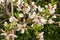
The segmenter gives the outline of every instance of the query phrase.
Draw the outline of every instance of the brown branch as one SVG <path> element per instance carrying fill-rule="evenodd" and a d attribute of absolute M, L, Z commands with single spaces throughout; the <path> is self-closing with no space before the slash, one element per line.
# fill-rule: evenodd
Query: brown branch
<path fill-rule="evenodd" d="M 30 0 L 30 5 L 32 1 L 33 0 Z"/>
<path fill-rule="evenodd" d="M 11 16 L 9 12 L 8 11 L 7 4 L 7 0 L 4 0 L 4 8 L 6 16 L 9 17 Z"/>

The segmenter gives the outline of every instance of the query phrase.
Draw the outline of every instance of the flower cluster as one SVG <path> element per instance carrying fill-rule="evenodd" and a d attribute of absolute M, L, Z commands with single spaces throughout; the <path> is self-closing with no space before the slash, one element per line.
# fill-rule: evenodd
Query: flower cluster
<path fill-rule="evenodd" d="M 33 30 L 38 30 L 36 31 L 40 30 L 41 26 L 45 26 L 43 25 L 48 23 L 51 24 L 55 22 L 51 19 L 54 18 L 56 18 L 56 15 L 53 15 L 52 18 L 49 18 L 51 14 L 55 13 L 55 8 L 56 10 L 57 6 L 56 4 L 50 4 L 50 2 L 47 6 L 46 4 L 45 7 L 41 7 L 39 4 L 38 6 L 34 3 L 36 2 L 31 2 L 31 4 L 29 4 L 23 1 L 24 0 L 19 0 L 15 3 L 17 4 L 13 4 L 18 7 L 17 8 L 18 13 L 14 13 L 14 16 L 11 16 L 9 19 L 9 23 L 5 22 L 4 25 L 7 29 L 8 27 L 8 31 L 9 30 L 16 28 L 16 31 L 20 31 L 22 35 L 23 34 L 24 34 L 26 30 L 29 30 L 26 28 L 31 27 L 32 27 Z M 43 38 L 42 34 L 43 36 L 43 32 L 39 34 L 41 36 L 40 40 L 44 40 L 41 38 Z M 8 38 L 9 37 L 12 35 L 12 36 L 17 37 L 17 36 L 13 34 L 8 34 Z M 7 33 L 5 32 L 0 35 L 2 35 L 7 36 Z M 33 25 L 37 25 L 37 27 L 35 28 L 35 26 Z M 39 29 L 35 29 L 37 28 Z M 15 0 L 13 0 L 13 1 L 14 1 Z M 47 11 L 49 12 L 46 12 Z M 16 17 L 16 15 L 17 15 L 17 16 Z M 45 17 L 46 17 L 46 18 L 45 19 Z"/>

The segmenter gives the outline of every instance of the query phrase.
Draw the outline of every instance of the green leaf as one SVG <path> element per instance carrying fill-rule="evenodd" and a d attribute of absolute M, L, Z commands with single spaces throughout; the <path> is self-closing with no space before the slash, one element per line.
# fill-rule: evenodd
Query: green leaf
<path fill-rule="evenodd" d="M 55 2 L 53 1 L 55 0 L 51 0 L 51 3 Z"/>
<path fill-rule="evenodd" d="M 26 3 L 28 1 L 26 0 L 22 0 Z"/>

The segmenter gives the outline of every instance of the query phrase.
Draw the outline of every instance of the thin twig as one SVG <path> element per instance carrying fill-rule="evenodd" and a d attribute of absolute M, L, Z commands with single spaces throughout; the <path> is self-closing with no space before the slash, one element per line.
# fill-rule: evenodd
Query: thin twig
<path fill-rule="evenodd" d="M 60 14 L 50 14 L 53 15 L 60 16 Z"/>
<path fill-rule="evenodd" d="M 4 22 L 10 18 L 8 18 L 0 22 L 0 24 Z"/>
<path fill-rule="evenodd" d="M 36 4 L 41 0 L 37 0 L 35 4 Z"/>
<path fill-rule="evenodd" d="M 10 1 L 11 3 L 11 13 L 13 17 L 13 1 L 12 0 Z"/>

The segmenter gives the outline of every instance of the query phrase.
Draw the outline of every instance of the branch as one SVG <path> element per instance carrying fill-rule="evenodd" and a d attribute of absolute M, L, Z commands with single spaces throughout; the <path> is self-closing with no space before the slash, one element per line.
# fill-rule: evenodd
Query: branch
<path fill-rule="evenodd" d="M 41 0 L 37 0 L 35 4 L 36 4 Z"/>
<path fill-rule="evenodd" d="M 7 4 L 7 0 L 3 0 L 5 1 L 4 4 L 5 2 L 4 7 L 4 8 L 6 16 L 10 17 L 11 16 L 9 12 L 8 11 Z"/>
<path fill-rule="evenodd" d="M 33 0 L 30 0 L 30 5 L 32 1 Z"/>
<path fill-rule="evenodd" d="M 11 3 L 11 14 L 13 17 L 13 1 L 12 0 L 10 1 Z"/>
<path fill-rule="evenodd" d="M 53 15 L 60 16 L 60 14 L 51 14 L 51 17 Z"/>

